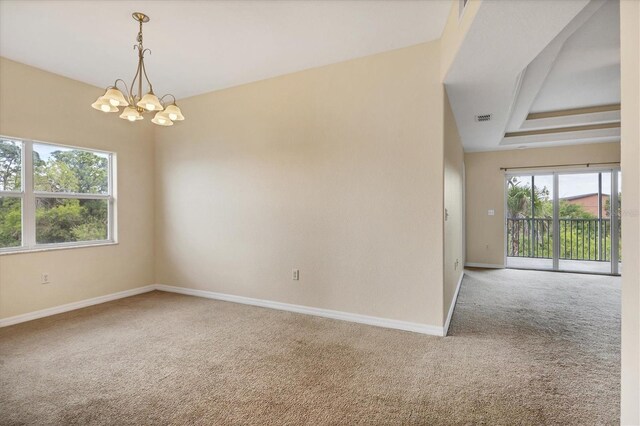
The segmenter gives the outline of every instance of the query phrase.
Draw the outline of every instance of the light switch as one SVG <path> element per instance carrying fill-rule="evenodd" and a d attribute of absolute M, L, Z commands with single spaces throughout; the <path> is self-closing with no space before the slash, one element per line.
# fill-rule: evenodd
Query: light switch
<path fill-rule="evenodd" d="M 488 210 L 488 215 L 490 216 L 494 216 L 495 214 L 495 210 L 491 209 Z"/>

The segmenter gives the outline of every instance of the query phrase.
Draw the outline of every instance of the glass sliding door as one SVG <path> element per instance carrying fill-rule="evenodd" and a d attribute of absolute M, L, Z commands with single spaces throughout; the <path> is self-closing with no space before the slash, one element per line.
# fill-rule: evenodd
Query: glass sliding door
<path fill-rule="evenodd" d="M 532 252 L 533 257 L 539 260 L 539 269 L 553 269 L 553 237 L 554 233 L 553 212 L 554 187 L 553 182 L 553 175 L 532 175 L 534 192 L 533 226 L 534 240 L 534 249 Z"/>
<path fill-rule="evenodd" d="M 619 169 L 593 171 L 557 172 L 542 174 L 507 174 L 506 179 L 505 209 L 506 213 L 506 267 L 516 268 L 594 273 L 617 274 L 621 272 L 620 210 L 621 186 Z"/>
<path fill-rule="evenodd" d="M 611 172 L 598 172 L 596 173 L 570 173 L 558 175 L 559 199 L 559 251 L 558 270 L 583 272 L 611 273 L 612 229 L 608 206 L 611 198 Z"/>
<path fill-rule="evenodd" d="M 531 269 L 553 269 L 553 175 L 512 175 L 507 177 L 506 222 L 507 250 L 507 267 Z"/>

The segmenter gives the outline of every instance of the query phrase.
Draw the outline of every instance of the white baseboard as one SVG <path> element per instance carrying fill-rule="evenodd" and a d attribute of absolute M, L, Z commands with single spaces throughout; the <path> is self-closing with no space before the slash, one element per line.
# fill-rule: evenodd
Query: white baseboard
<path fill-rule="evenodd" d="M 132 289 L 41 310 L 6 318 L 0 320 L 0 327 L 4 327 L 82 308 L 156 290 L 231 302 L 304 314 L 382 327 L 438 336 L 444 336 L 445 328 L 437 326 L 383 318 L 332 310 L 310 307 L 266 300 L 180 287 L 157 284 Z"/>
<path fill-rule="evenodd" d="M 396 329 L 431 335 L 440 336 L 444 336 L 444 331 L 443 327 L 383 318 L 331 310 L 291 304 L 214 292 L 159 284 L 155 286 L 157 290 L 224 301 L 250 305 L 316 316 L 387 328 Z"/>
<path fill-rule="evenodd" d="M 447 336 L 450 324 L 457 300 L 458 296 L 464 276 L 464 271 L 462 271 L 459 278 L 454 295 L 451 302 L 446 321 L 445 322 L 443 330 L 443 336 Z"/>
<path fill-rule="evenodd" d="M 4 327 L 45 317 L 62 313 L 86 307 L 111 301 L 152 291 L 156 289 L 156 285 L 147 285 L 149 286 L 140 287 L 106 295 L 70 303 L 45 309 L 5 318 L 0 320 L 0 327 Z"/>
<path fill-rule="evenodd" d="M 504 269 L 505 267 L 504 265 L 496 264 L 475 263 L 467 262 L 469 263 L 465 263 L 465 267 L 485 268 L 492 269 Z"/>

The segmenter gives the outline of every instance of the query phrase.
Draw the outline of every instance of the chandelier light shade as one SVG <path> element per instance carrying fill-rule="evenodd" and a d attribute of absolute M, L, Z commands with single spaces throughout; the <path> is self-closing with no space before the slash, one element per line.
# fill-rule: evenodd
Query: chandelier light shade
<path fill-rule="evenodd" d="M 161 111 L 157 113 L 156 113 L 155 117 L 151 120 L 153 123 L 162 126 L 171 126 L 174 124 L 172 120 L 170 120 L 166 113 L 165 113 Z"/>
<path fill-rule="evenodd" d="M 141 108 L 143 108 L 149 111 L 160 111 L 164 109 L 159 100 L 151 91 L 142 97 L 142 98 L 136 105 Z"/>
<path fill-rule="evenodd" d="M 129 103 L 124 96 L 121 91 L 115 88 L 112 88 L 107 90 L 104 96 L 105 98 L 109 99 L 110 104 L 114 106 L 128 106 Z"/>
<path fill-rule="evenodd" d="M 113 112 L 117 112 L 118 108 L 112 105 L 109 101 L 105 96 L 100 96 L 91 106 L 95 109 L 106 113 Z"/>
<path fill-rule="evenodd" d="M 124 107 L 119 117 L 132 122 L 144 119 L 143 114 L 154 112 L 155 115 L 151 122 L 160 126 L 172 126 L 174 121 L 181 121 L 185 118 L 177 105 L 175 97 L 169 93 L 159 98 L 154 94 L 152 85 L 147 75 L 144 60 L 145 53 L 151 50 L 143 48 L 143 36 L 142 29 L 143 23 L 149 22 L 149 17 L 141 12 L 132 13 L 133 18 L 139 23 L 139 31 L 137 37 L 137 44 L 133 46 L 138 52 L 138 66 L 130 87 L 121 79 L 117 79 L 113 86 L 107 87 L 105 93 L 96 100 L 91 106 L 96 110 L 107 113 L 120 111 L 119 107 Z M 165 107 L 164 98 L 171 97 L 171 104 Z M 123 86 L 124 91 L 117 86 L 119 82 Z"/>
<path fill-rule="evenodd" d="M 164 111 L 172 121 L 180 121 L 184 120 L 184 116 L 183 116 L 179 107 L 174 103 L 166 107 Z"/>
<path fill-rule="evenodd" d="M 130 106 L 125 108 L 124 109 L 122 113 L 119 117 L 123 119 L 126 119 L 132 122 L 134 121 L 141 120 L 143 119 L 142 114 L 138 112 L 136 108 Z"/>

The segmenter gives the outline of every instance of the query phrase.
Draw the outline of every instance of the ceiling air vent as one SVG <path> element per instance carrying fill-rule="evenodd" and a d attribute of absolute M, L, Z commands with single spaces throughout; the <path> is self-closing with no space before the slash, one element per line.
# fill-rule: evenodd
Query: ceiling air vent
<path fill-rule="evenodd" d="M 492 114 L 485 114 L 481 115 L 477 115 L 475 116 L 475 120 L 478 122 L 486 122 L 491 120 Z"/>

